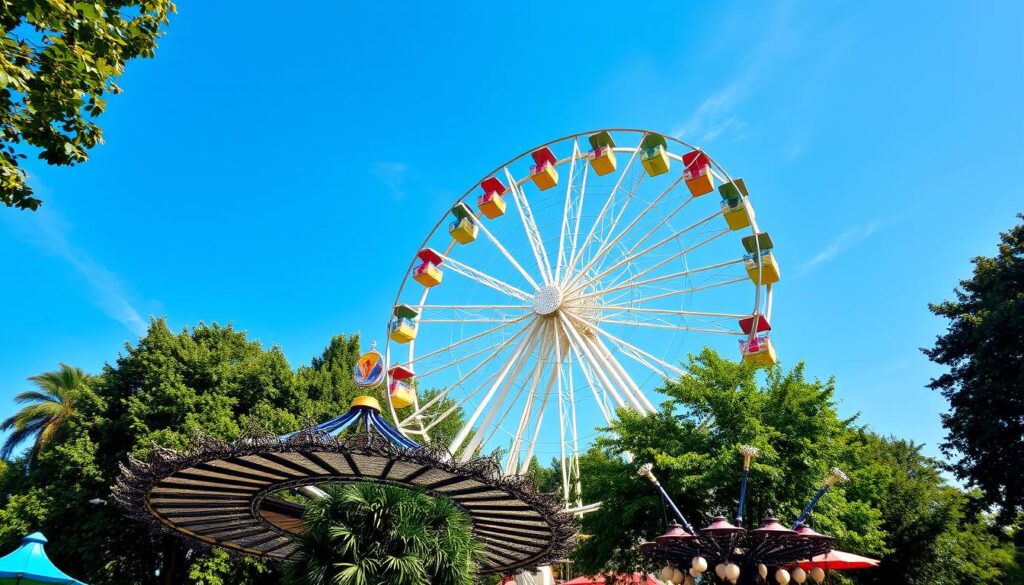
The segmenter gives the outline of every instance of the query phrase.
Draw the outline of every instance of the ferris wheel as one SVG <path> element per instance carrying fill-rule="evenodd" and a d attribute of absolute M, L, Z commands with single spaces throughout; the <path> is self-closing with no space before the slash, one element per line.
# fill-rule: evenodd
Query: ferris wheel
<path fill-rule="evenodd" d="M 525 473 L 532 460 L 559 461 L 563 494 L 571 508 L 580 509 L 579 454 L 599 428 L 608 425 L 622 408 L 642 413 L 656 412 L 659 385 L 685 375 L 683 359 L 706 346 L 736 352 L 748 363 L 771 366 L 778 359 L 771 338 L 772 285 L 780 279 L 771 236 L 759 229 L 744 180 L 734 179 L 703 150 L 662 134 L 641 130 L 602 130 L 553 140 L 507 161 L 480 179 L 429 232 L 413 258 L 396 298 L 389 321 L 386 354 L 389 408 L 400 432 L 423 443 L 447 429 L 441 440 L 457 459 L 468 459 L 481 452 L 500 454 L 505 473 Z"/>

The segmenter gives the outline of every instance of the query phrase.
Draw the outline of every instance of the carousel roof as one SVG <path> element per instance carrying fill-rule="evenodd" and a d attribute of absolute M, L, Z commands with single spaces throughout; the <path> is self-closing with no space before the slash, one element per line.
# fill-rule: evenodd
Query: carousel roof
<path fill-rule="evenodd" d="M 485 544 L 485 556 L 480 569 L 482 573 L 506 573 L 529 569 L 567 557 L 577 534 L 573 520 L 557 497 L 539 493 L 530 478 L 504 475 L 492 459 L 454 460 L 448 452 L 418 445 L 406 438 L 384 420 L 375 399 L 360 396 L 347 414 L 303 431 L 277 437 L 253 433 L 232 444 L 205 437 L 197 438 L 186 453 L 156 447 L 147 463 L 133 458 L 123 469 L 113 494 L 131 516 L 204 544 L 275 560 L 285 560 L 296 550 L 295 535 L 301 533 L 304 505 L 277 497 L 291 489 L 332 482 L 373 481 L 422 489 L 431 494 L 448 496 L 471 516 L 474 536 Z"/>

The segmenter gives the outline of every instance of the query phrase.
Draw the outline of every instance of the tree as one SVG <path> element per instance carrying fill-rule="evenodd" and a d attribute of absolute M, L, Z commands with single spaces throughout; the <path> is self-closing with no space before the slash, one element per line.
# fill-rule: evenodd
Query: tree
<path fill-rule="evenodd" d="M 14 399 L 15 403 L 23 405 L 20 410 L 0 424 L 0 431 L 11 431 L 0 449 L 0 457 L 7 459 L 20 444 L 34 437 L 34 443 L 30 451 L 34 459 L 40 448 L 53 438 L 56 433 L 74 412 L 77 397 L 88 383 L 89 377 L 83 370 L 61 363 L 59 370 L 47 372 L 28 378 L 39 389 L 20 393 Z"/>
<path fill-rule="evenodd" d="M 627 572 L 646 566 L 635 545 L 638 538 L 649 539 L 663 531 L 667 518 L 658 495 L 635 474 L 640 463 L 653 462 L 659 479 L 695 528 L 708 524 L 712 514 L 736 515 L 740 476 L 739 444 L 759 446 L 760 456 L 753 461 L 744 524 L 748 528 L 757 525 L 768 508 L 787 521 L 794 519 L 833 464 L 846 470 L 851 480 L 830 490 L 815 509 L 811 521 L 816 530 L 836 537 L 836 548 L 882 559 L 881 568 L 833 576 L 833 582 L 862 584 L 955 585 L 965 582 L 1003 584 L 1013 567 L 1013 549 L 990 519 L 975 513 L 971 496 L 944 481 L 940 463 L 921 454 L 919 444 L 883 437 L 838 416 L 833 401 L 834 381 L 805 380 L 802 363 L 786 373 L 778 367 L 768 371 L 761 384 L 752 368 L 726 360 L 708 349 L 690 360 L 689 376 L 668 383 L 663 390 L 668 397 L 662 412 L 645 417 L 623 411 L 611 434 L 600 439 L 581 461 L 586 502 L 602 501 L 603 508 L 584 517 L 584 532 L 590 535 L 576 552 L 576 569 L 589 574 L 604 571 Z M 633 453 L 634 463 L 626 463 L 623 454 Z"/>
<path fill-rule="evenodd" d="M 780 519 L 794 520 L 834 466 L 842 467 L 849 458 L 848 436 L 853 420 L 838 418 L 833 401 L 834 381 L 806 380 L 802 363 L 787 372 L 777 368 L 769 370 L 762 385 L 754 368 L 725 359 L 707 348 L 686 366 L 690 375 L 670 382 L 661 390 L 668 398 L 660 412 L 646 416 L 622 410 L 609 435 L 597 439 L 596 446 L 581 459 L 585 501 L 603 501 L 602 509 L 584 517 L 583 532 L 587 534 L 576 554 L 577 569 L 589 574 L 604 571 L 629 572 L 648 566 L 635 547 L 639 538 L 649 539 L 664 530 L 665 518 L 659 496 L 635 474 L 639 464 L 653 463 L 659 478 L 693 526 L 708 525 L 711 516 L 720 513 L 732 519 L 737 510 L 742 461 L 737 449 L 745 443 L 759 448 L 760 456 L 752 463 L 744 526 L 756 526 L 771 509 Z M 877 556 L 885 551 L 880 512 L 865 502 L 848 499 L 843 485 L 830 490 L 816 507 L 812 524 L 819 531 L 833 535 L 842 549 Z M 624 453 L 632 453 L 633 463 L 625 463 Z"/>
<path fill-rule="evenodd" d="M 106 497 L 129 453 L 144 457 L 154 444 L 175 449 L 187 446 L 191 433 L 202 432 L 226 440 L 236 439 L 253 424 L 278 434 L 296 429 L 314 414 L 314 405 L 279 348 L 265 348 L 233 327 L 199 325 L 174 334 L 163 320 L 155 320 L 137 344 L 125 346 L 125 351 L 84 388 L 76 399 L 75 409 L 55 436 L 39 452 L 38 461 L 28 469 L 17 460 L 0 477 L 0 547 L 12 548 L 27 531 L 42 530 L 52 537 L 48 551 L 57 563 L 76 567 L 76 576 L 96 585 L 152 585 L 196 583 L 207 585 L 277 585 L 280 581 L 278 567 L 249 559 L 234 559 L 221 552 L 200 553 L 175 537 L 152 537 L 147 527 L 123 517 L 117 506 L 90 506 L 87 500 Z M 349 405 L 331 402 L 333 395 L 318 396 L 317 408 L 336 413 L 344 411 Z"/>
<path fill-rule="evenodd" d="M 303 516 L 306 530 L 299 538 L 299 548 L 286 568 L 286 583 L 293 585 L 364 585 L 380 583 L 399 585 L 471 585 L 483 545 L 472 537 L 470 518 L 449 499 L 403 488 L 366 482 L 367 483 L 327 486 L 325 498 L 311 502 Z"/>
<path fill-rule="evenodd" d="M 972 278 L 962 281 L 954 292 L 956 299 L 928 306 L 933 313 L 949 320 L 948 331 L 937 338 L 934 347 L 922 350 L 934 362 L 948 368 L 947 372 L 932 380 L 928 387 L 940 391 L 950 404 L 950 411 L 941 417 L 947 433 L 942 452 L 957 461 L 950 468 L 958 478 L 981 489 L 983 505 L 999 507 L 1002 520 L 1009 522 L 1024 510 L 1024 476 L 1020 472 L 1020 464 L 1024 459 L 1024 301 L 1024 222 L 1001 235 L 996 257 L 975 257 Z M 1017 216 L 1024 221 L 1024 213 Z"/>
<path fill-rule="evenodd" d="M 122 73 L 127 62 L 138 57 L 152 57 L 163 26 L 175 8 L 171 0 L 95 0 L 88 2 L 65 0 L 7 0 L 0 7 L 0 20 L 5 32 L 0 44 L 0 132 L 4 144 L 0 149 L 0 201 L 9 207 L 36 210 L 41 202 L 34 194 L 18 161 L 24 158 L 22 143 L 40 151 L 38 157 L 52 165 L 72 165 L 88 160 L 88 150 L 102 142 L 102 130 L 93 120 L 106 109 L 106 94 L 117 94 L 122 90 L 113 80 Z"/>
<path fill-rule="evenodd" d="M 878 569 L 856 573 L 856 582 L 865 585 L 900 583 L 911 585 L 958 585 L 962 583 L 1008 583 L 1001 578 L 1013 562 L 1013 549 L 989 518 L 975 514 L 972 502 L 976 494 L 966 493 L 946 483 L 941 474 L 941 463 L 921 454 L 921 446 L 907 441 L 884 437 L 859 429 L 852 438 L 854 479 L 846 488 L 846 497 L 866 502 L 881 512 L 886 552 Z"/>
<path fill-rule="evenodd" d="M 220 551 L 203 552 L 174 537 L 153 537 L 146 526 L 124 518 L 117 506 L 89 506 L 88 500 L 106 497 L 129 453 L 145 458 L 154 445 L 178 449 L 187 446 L 193 433 L 204 433 L 223 440 L 235 440 L 254 425 L 278 435 L 347 411 L 353 396 L 365 393 L 352 382 L 352 366 L 360 351 L 358 338 L 338 335 L 310 365 L 294 371 L 278 347 L 267 348 L 236 328 L 202 324 L 174 333 L 163 320 L 154 320 L 138 343 L 125 345 L 123 352 L 75 394 L 74 408 L 50 439 L 39 449 L 37 459 L 29 467 L 27 454 L 0 468 L 0 550 L 11 550 L 25 534 L 39 529 L 52 537 L 48 550 L 56 564 L 75 567 L 75 576 L 95 585 L 194 585 L 280 585 L 280 567 L 254 559 L 231 557 Z M 379 388 L 370 392 L 383 399 Z"/>

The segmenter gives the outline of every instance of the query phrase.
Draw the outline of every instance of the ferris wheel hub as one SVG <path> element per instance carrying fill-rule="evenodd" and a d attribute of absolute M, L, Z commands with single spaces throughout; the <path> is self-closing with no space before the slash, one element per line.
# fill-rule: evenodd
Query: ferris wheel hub
<path fill-rule="evenodd" d="M 553 285 L 545 285 L 538 290 L 533 299 L 533 308 L 535 313 L 544 316 L 552 314 L 560 308 L 562 303 L 563 297 L 561 289 L 557 286 Z"/>

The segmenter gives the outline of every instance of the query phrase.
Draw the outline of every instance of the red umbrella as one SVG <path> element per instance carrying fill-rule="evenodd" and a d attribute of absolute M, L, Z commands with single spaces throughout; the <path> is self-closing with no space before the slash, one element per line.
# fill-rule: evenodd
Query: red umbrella
<path fill-rule="evenodd" d="M 873 559 L 842 551 L 834 550 L 826 554 L 815 557 L 809 560 L 799 562 L 799 567 L 805 570 L 809 570 L 816 566 L 826 570 L 843 570 L 873 568 L 877 568 L 880 562 L 879 560 Z"/>
<path fill-rule="evenodd" d="M 649 574 L 642 574 L 638 572 L 632 574 L 632 579 L 615 579 L 609 583 L 618 583 L 623 581 L 637 585 L 660 585 L 660 582 L 656 580 Z M 606 585 L 605 577 L 600 576 L 598 577 L 580 577 L 566 582 L 562 585 Z"/>

